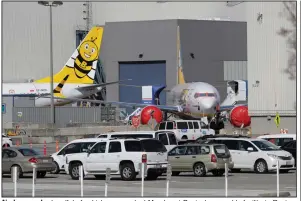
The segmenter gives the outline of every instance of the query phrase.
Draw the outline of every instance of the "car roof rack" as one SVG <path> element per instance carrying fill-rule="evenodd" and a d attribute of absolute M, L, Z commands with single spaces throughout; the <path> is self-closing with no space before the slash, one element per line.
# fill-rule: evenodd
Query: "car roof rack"
<path fill-rule="evenodd" d="M 121 136 L 119 137 L 112 137 L 108 140 L 124 139 L 135 139 L 139 140 L 139 138 L 127 136 Z"/>
<path fill-rule="evenodd" d="M 201 137 L 197 138 L 197 140 L 205 140 L 209 138 L 251 138 L 250 136 L 244 135 L 236 135 L 234 134 L 230 135 L 224 134 L 220 135 L 222 134 L 219 134 L 215 135 L 205 135 Z"/>

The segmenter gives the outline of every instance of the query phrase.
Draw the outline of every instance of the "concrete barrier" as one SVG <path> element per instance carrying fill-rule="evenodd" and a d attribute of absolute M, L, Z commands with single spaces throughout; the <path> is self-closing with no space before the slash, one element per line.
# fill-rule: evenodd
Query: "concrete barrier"
<path fill-rule="evenodd" d="M 272 192 L 268 193 L 264 193 L 257 195 L 260 197 L 277 197 L 277 192 Z M 290 193 L 288 192 L 279 192 L 279 197 L 290 197 Z"/>
<path fill-rule="evenodd" d="M 55 143 L 57 139 L 60 143 L 66 143 L 76 139 L 85 138 L 95 137 L 100 134 L 105 133 L 112 131 L 132 131 L 136 130 L 135 128 L 128 126 L 100 126 L 98 127 L 75 127 L 55 129 L 30 129 L 30 133 L 29 131 L 25 134 L 27 135 L 17 136 L 11 136 L 14 146 L 18 140 L 20 144 L 27 144 L 31 142 L 33 144 L 40 144 L 44 143 L 45 140 L 47 144 L 48 143 Z M 147 126 L 142 126 L 138 129 L 141 130 L 152 130 Z"/>

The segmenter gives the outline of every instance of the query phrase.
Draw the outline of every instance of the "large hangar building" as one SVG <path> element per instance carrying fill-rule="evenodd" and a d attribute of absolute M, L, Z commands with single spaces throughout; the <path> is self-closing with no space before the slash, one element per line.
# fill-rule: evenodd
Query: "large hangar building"
<path fill-rule="evenodd" d="M 105 30 L 101 56 L 105 71 L 107 81 L 131 77 L 134 85 L 157 84 L 166 84 L 168 89 L 175 85 L 177 80 L 176 36 L 178 25 L 180 29 L 184 73 L 187 81 L 203 81 L 208 82 L 216 86 L 224 99 L 226 92 L 225 81 L 235 79 L 248 79 L 248 95 L 249 112 L 252 118 L 252 133 L 278 133 L 281 127 L 288 128 L 290 132 L 296 132 L 296 110 L 294 105 L 296 101 L 296 80 L 289 80 L 288 75 L 282 72 L 287 66 L 288 57 L 285 39 L 275 33 L 282 26 L 290 26 L 289 22 L 284 18 L 279 17 L 279 13 L 285 9 L 282 2 L 255 2 L 228 4 L 224 2 L 192 2 L 188 3 L 166 2 L 131 3 L 95 2 L 90 3 L 70 2 L 65 2 L 62 6 L 53 9 L 53 22 L 54 72 L 59 71 L 71 54 L 80 40 L 82 32 L 93 25 L 105 26 Z M 49 76 L 49 18 L 48 9 L 39 5 L 35 2 L 3 2 L 3 82 L 10 82 L 23 81 Z M 107 100 L 114 100 L 139 102 L 141 99 L 140 90 L 121 86 L 109 86 L 107 90 Z M 280 127 L 276 127 L 273 120 L 277 111 L 280 115 L 281 121 Z M 207 21 L 208 18 L 218 18 L 225 21 Z M 130 97 L 126 96 L 129 89 L 136 95 Z M 147 73 L 153 79 L 143 79 Z M 163 103 L 168 101 L 163 93 Z"/>

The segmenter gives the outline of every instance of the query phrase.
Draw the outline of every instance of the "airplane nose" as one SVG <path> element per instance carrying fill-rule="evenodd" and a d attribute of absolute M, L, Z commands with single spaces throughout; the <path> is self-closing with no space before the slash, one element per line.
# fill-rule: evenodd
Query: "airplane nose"
<path fill-rule="evenodd" d="M 216 106 L 216 100 L 214 99 L 206 99 L 208 100 L 203 100 L 202 104 L 203 104 L 204 109 L 210 109 Z"/>

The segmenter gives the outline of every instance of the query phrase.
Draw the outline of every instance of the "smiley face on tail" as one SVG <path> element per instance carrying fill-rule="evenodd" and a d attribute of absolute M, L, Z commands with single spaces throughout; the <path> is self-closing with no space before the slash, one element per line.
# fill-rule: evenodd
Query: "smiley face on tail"
<path fill-rule="evenodd" d="M 78 78 L 82 78 L 86 76 L 91 70 L 95 70 L 95 66 L 94 68 L 93 63 L 98 57 L 98 50 L 97 45 L 93 42 L 97 39 L 95 38 L 91 38 L 91 40 L 85 41 L 82 43 L 78 49 L 78 55 L 74 60 L 74 69 L 75 73 Z"/>

